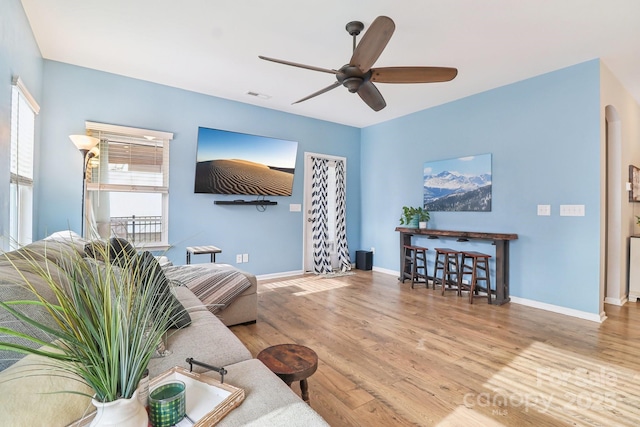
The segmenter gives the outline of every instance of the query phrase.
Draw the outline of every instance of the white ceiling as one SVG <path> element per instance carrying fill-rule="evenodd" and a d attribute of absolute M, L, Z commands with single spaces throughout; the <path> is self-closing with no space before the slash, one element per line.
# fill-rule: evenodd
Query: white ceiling
<path fill-rule="evenodd" d="M 537 75 L 596 58 L 601 59 L 640 103 L 640 0 L 331 0 L 319 1 L 283 0 L 21 0 L 44 58 L 109 72 L 264 107 L 358 127 L 371 125 Z M 396 22 L 395 33 L 374 67 L 413 65 L 457 67 L 460 71 L 455 80 L 445 83 L 398 85 L 376 83 L 388 106 L 379 112 L 369 109 L 359 97 L 341 87 L 297 105 L 291 103 L 334 82 L 334 75 L 267 62 L 257 58 L 262 55 L 336 70 L 350 60 L 353 39 L 345 30 L 346 23 L 353 20 L 364 21 L 365 29 L 378 15 L 387 15 Z M 269 99 L 250 97 L 248 91 L 270 95 Z"/>

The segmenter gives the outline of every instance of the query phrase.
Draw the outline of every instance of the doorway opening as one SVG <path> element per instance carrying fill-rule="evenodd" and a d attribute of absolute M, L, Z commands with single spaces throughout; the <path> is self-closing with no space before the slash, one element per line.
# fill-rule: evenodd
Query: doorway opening
<path fill-rule="evenodd" d="M 604 313 L 604 303 L 621 305 L 626 302 L 627 274 L 628 269 L 627 260 L 627 245 L 623 230 L 622 198 L 623 194 L 621 181 L 624 174 L 622 163 L 622 152 L 621 121 L 618 113 L 613 106 L 606 106 L 605 111 L 605 160 L 606 170 L 605 177 L 606 181 L 604 199 L 605 208 L 604 213 L 604 259 L 603 272 L 604 282 L 601 286 L 601 303 L 600 312 Z"/>
<path fill-rule="evenodd" d="M 345 248 L 347 258 L 346 239 L 343 221 L 344 207 L 346 197 L 344 189 L 346 185 L 346 158 L 314 153 L 305 153 L 304 194 L 304 213 L 303 268 L 304 272 L 324 272 L 341 268 L 341 264 L 345 263 Z M 314 184 L 314 159 L 322 161 L 326 170 L 320 183 L 316 179 Z M 325 266 L 318 271 L 318 251 L 329 254 Z M 314 244 L 314 233 L 326 235 L 319 248 L 316 236 Z M 326 194 L 321 204 L 320 210 L 317 195 L 319 191 Z"/>

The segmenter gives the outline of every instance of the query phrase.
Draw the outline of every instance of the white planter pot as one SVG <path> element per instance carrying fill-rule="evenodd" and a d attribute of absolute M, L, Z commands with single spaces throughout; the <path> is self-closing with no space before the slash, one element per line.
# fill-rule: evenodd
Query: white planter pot
<path fill-rule="evenodd" d="M 89 426 L 93 427 L 109 427 L 113 426 L 126 427 L 148 427 L 149 423 L 147 413 L 144 407 L 140 402 L 138 398 L 138 391 L 129 399 L 119 399 L 115 401 L 103 403 L 92 399 L 92 403 L 96 408 L 96 415 Z"/>
<path fill-rule="evenodd" d="M 427 227 L 427 222 L 425 221 L 421 221 L 423 222 L 419 222 L 419 228 L 422 229 L 426 229 Z"/>

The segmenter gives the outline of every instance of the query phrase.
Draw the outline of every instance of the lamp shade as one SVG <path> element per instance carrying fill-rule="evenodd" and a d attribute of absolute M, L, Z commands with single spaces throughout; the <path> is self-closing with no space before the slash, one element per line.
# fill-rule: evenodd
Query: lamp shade
<path fill-rule="evenodd" d="M 69 135 L 71 140 L 79 150 L 85 150 L 89 151 L 98 144 L 99 140 L 98 138 L 93 137 L 86 135 Z"/>

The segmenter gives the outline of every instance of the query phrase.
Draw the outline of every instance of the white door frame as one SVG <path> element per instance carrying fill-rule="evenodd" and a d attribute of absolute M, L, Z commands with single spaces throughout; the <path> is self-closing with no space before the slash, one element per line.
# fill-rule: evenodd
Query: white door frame
<path fill-rule="evenodd" d="M 328 160 L 340 161 L 344 161 L 345 179 L 345 186 L 346 188 L 347 172 L 347 158 L 345 157 L 309 152 L 304 152 L 304 180 L 303 203 L 303 221 L 302 225 L 303 229 L 303 244 L 302 251 L 303 255 L 302 260 L 302 271 L 307 272 L 306 265 L 312 255 L 308 249 L 310 245 L 308 233 L 309 215 L 309 211 L 311 207 L 312 166 L 311 161 L 312 157 L 319 158 L 324 158 Z"/>

